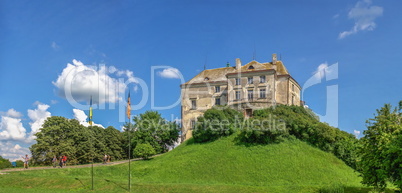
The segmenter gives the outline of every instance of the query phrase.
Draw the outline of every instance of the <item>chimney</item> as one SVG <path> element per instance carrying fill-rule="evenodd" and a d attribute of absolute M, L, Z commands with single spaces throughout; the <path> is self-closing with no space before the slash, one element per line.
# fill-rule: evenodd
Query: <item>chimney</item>
<path fill-rule="evenodd" d="M 241 66 L 241 60 L 238 58 L 236 58 L 236 70 L 240 70 Z"/>
<path fill-rule="evenodd" d="M 276 64 L 277 60 L 277 56 L 274 52 L 274 54 L 272 54 L 272 63 L 275 64 Z"/>

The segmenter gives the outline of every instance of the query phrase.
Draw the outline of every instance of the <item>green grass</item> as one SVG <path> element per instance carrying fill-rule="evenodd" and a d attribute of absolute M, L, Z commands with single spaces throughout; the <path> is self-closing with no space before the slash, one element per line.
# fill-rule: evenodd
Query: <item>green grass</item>
<path fill-rule="evenodd" d="M 196 144 L 189 140 L 174 150 L 151 160 L 131 162 L 132 187 L 132 192 L 318 192 L 322 190 L 331 189 L 334 185 L 344 187 L 346 192 L 367 192 L 371 189 L 362 186 L 358 174 L 333 155 L 322 151 L 298 140 L 288 141 L 278 144 L 250 146 L 237 145 L 235 141 L 235 135 L 212 142 L 203 144 Z M 63 168 L 64 169 L 29 170 L 18 172 L 10 172 L 6 175 L 0 175 L 0 192 L 91 192 L 90 168 Z M 94 183 L 95 191 L 114 192 L 128 192 L 128 164 L 98 167 L 94 168 L 95 176 Z"/>

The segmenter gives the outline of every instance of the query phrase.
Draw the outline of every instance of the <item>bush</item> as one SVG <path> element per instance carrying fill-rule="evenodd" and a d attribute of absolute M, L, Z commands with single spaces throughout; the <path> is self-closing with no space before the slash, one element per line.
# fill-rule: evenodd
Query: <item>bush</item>
<path fill-rule="evenodd" d="M 204 142 L 213 141 L 223 136 L 228 136 L 234 133 L 237 128 L 237 124 L 243 120 L 243 115 L 239 112 L 233 109 L 226 107 L 223 109 L 213 108 L 206 111 L 203 116 L 197 118 L 197 122 L 193 131 L 193 137 L 195 142 Z"/>
<path fill-rule="evenodd" d="M 156 154 L 156 152 L 155 150 L 150 144 L 146 143 L 144 144 L 138 144 L 135 148 L 133 152 L 135 157 L 139 157 L 144 159 L 148 159 L 152 156 Z"/>
<path fill-rule="evenodd" d="M 285 124 L 279 121 L 271 120 L 266 120 L 262 118 L 251 118 L 245 122 L 239 136 L 240 141 L 243 142 L 253 144 L 259 144 L 278 143 L 284 140 L 289 137 L 289 134 Z"/>

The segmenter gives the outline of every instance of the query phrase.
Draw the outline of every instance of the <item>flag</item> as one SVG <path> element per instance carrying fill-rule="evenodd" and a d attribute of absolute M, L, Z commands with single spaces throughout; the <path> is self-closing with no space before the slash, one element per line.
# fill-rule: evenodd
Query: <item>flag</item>
<path fill-rule="evenodd" d="M 89 119 L 89 123 L 92 127 L 92 114 L 93 116 L 92 107 L 92 96 L 91 96 L 90 100 L 90 104 Z"/>
<path fill-rule="evenodd" d="M 129 91 L 128 95 L 127 104 L 127 112 L 126 113 L 129 120 L 130 120 L 131 110 L 130 94 L 130 93 Z"/>

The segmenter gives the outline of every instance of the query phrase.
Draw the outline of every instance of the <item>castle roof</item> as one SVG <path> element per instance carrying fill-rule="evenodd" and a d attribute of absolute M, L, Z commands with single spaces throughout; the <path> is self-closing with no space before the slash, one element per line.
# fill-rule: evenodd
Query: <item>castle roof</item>
<path fill-rule="evenodd" d="M 241 67 L 238 71 L 235 67 L 227 67 L 212 69 L 208 69 L 204 70 L 184 84 L 191 84 L 204 83 L 208 82 L 209 83 L 216 82 L 227 81 L 227 77 L 226 76 L 227 74 L 236 73 L 246 73 L 256 71 L 254 72 L 261 71 L 272 70 L 276 71 L 277 75 L 289 75 L 289 74 L 286 68 L 283 64 L 282 61 L 276 61 L 275 65 L 273 62 L 261 63 L 258 62 L 254 60 Z"/>

